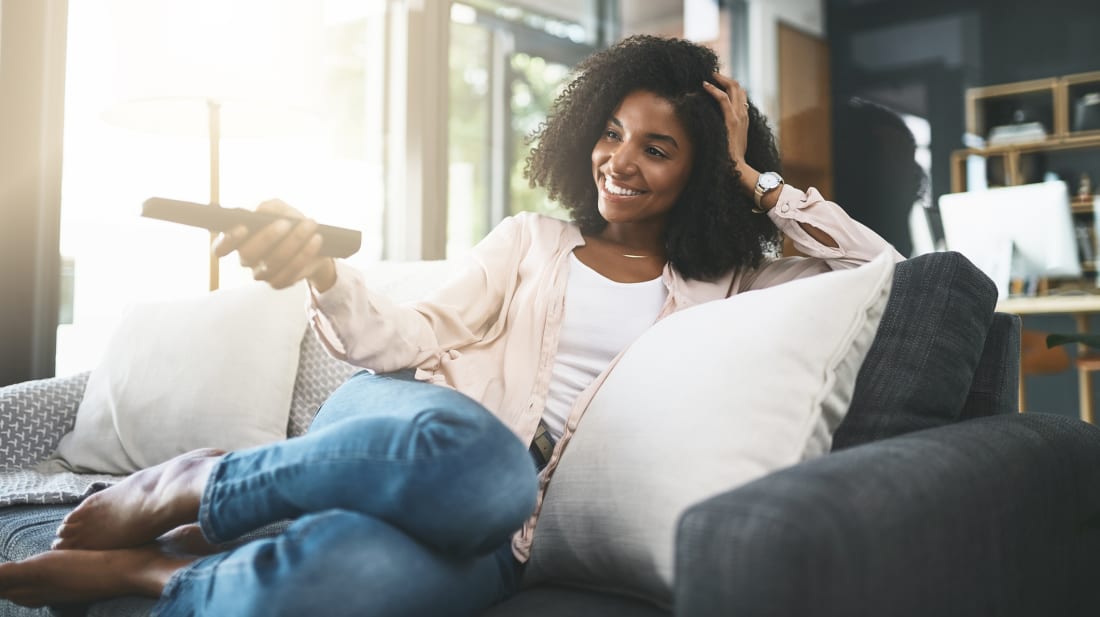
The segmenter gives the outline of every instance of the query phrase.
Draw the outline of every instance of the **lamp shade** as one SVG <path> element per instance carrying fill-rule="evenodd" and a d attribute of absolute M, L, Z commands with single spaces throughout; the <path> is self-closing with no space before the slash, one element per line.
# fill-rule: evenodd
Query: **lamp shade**
<path fill-rule="evenodd" d="M 316 113 L 323 80 L 322 3 L 306 0 L 111 0 L 111 39 L 115 45 L 112 101 L 102 114 L 109 123 L 138 130 L 178 135 L 203 135 L 207 132 L 208 102 L 215 101 L 221 106 L 222 137 L 261 136 L 300 132 Z"/>

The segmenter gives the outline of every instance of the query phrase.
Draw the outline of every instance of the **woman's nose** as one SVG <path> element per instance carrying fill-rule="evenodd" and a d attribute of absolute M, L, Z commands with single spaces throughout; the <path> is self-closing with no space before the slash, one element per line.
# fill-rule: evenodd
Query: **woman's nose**
<path fill-rule="evenodd" d="M 629 175 L 637 172 L 637 167 L 630 153 L 630 149 L 624 146 L 621 146 L 611 153 L 609 161 L 609 169 L 613 175 Z"/>

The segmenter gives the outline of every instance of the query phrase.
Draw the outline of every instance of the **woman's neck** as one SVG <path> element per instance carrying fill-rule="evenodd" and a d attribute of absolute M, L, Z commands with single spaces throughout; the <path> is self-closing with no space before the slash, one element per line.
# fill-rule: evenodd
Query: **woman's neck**
<path fill-rule="evenodd" d="M 594 237 L 600 242 L 619 251 L 625 257 L 635 257 L 658 258 L 663 262 L 665 255 L 663 227 L 652 226 L 622 225 L 609 224 Z"/>

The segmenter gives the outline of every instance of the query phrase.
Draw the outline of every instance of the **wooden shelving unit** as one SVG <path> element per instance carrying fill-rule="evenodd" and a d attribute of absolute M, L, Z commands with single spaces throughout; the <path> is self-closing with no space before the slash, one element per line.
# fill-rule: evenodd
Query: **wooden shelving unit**
<path fill-rule="evenodd" d="M 1100 92 L 1100 71 L 1065 76 L 967 89 L 966 95 L 966 132 L 988 139 L 990 130 L 997 125 L 1011 124 L 1011 114 L 1017 109 L 1025 107 L 1031 110 L 1032 116 L 1029 120 L 1041 123 L 1047 131 L 1045 138 L 1026 142 L 956 150 L 952 155 L 952 192 L 966 191 L 966 160 L 971 155 L 985 156 L 988 164 L 1003 165 L 1004 185 L 1024 184 L 1025 179 L 1021 171 L 1021 156 L 1027 154 L 1082 149 L 1100 149 L 1100 130 L 1074 131 L 1071 127 L 1073 106 L 1085 93 Z M 1100 170 L 1096 170 L 1093 181 L 1100 181 Z"/>
<path fill-rule="evenodd" d="M 1100 71 L 967 89 L 965 97 L 967 132 L 980 137 L 989 143 L 990 135 L 995 127 L 1028 122 L 1041 124 L 1045 134 L 1041 137 L 1027 141 L 956 150 L 951 155 L 951 191 L 958 192 L 967 191 L 967 163 L 970 156 L 984 157 L 990 186 L 1010 186 L 1040 181 L 1038 167 L 1027 168 L 1028 157 L 1039 154 L 1079 150 L 1100 150 L 1100 128 L 1089 130 L 1073 130 L 1073 108 L 1088 94 L 1100 92 Z M 1083 244 L 1078 247 L 1085 278 L 1080 284 L 1085 287 L 1095 287 L 1100 249 L 1096 241 L 1093 198 L 1074 197 L 1071 210 Z M 1094 193 L 1100 181 L 1100 169 L 1081 169 L 1092 178 Z M 1077 189 L 1078 177 L 1065 178 L 1072 192 Z"/>

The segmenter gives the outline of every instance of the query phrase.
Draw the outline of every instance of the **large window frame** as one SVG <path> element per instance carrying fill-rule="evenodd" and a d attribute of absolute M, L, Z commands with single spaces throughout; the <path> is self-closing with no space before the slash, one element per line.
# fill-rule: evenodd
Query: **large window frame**
<path fill-rule="evenodd" d="M 60 204 L 61 153 L 64 112 L 65 60 L 68 3 L 64 0 L 1 0 L 0 9 L 0 187 L 0 297 L 0 386 L 54 375 L 55 334 L 58 318 L 60 258 L 58 253 Z"/>

